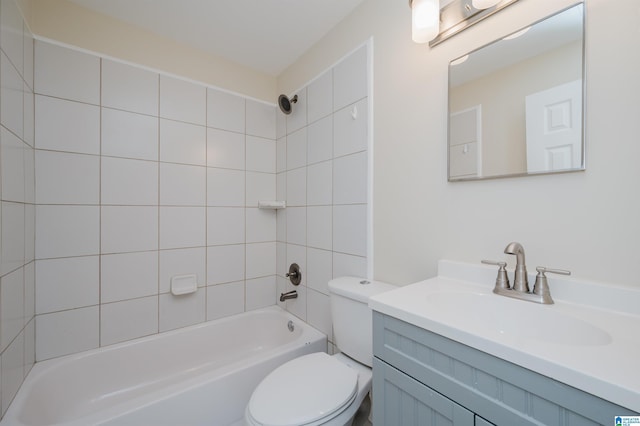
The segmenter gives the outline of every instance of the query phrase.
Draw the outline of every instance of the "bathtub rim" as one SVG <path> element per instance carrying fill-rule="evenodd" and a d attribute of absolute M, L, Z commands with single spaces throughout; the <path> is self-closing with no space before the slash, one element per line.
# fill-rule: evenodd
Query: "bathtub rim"
<path fill-rule="evenodd" d="M 25 406 L 29 396 L 28 391 L 44 375 L 52 369 L 98 354 L 102 354 L 160 339 L 165 339 L 177 334 L 182 334 L 224 323 L 231 322 L 239 317 L 254 316 L 265 312 L 280 314 L 292 321 L 303 330 L 301 334 L 293 340 L 242 360 L 229 363 L 221 367 L 208 371 L 197 377 L 188 378 L 183 381 L 160 388 L 146 395 L 133 398 L 131 402 L 122 403 L 99 410 L 101 421 L 95 424 L 107 421 L 125 412 L 133 411 L 137 407 L 141 407 L 151 404 L 157 400 L 167 398 L 176 393 L 181 389 L 188 389 L 205 379 L 227 376 L 244 368 L 256 365 L 266 356 L 275 357 L 286 349 L 293 350 L 313 343 L 317 344 L 323 340 L 326 348 L 328 339 L 326 335 L 296 316 L 277 305 L 270 306 L 167 331 L 158 333 L 76 353 L 61 356 L 37 362 L 28 374 L 0 422 L 0 426 L 18 425 L 23 426 L 34 426 L 38 423 L 22 423 L 20 418 L 24 410 L 30 409 Z M 54 424 L 61 425 L 85 425 L 87 421 L 92 422 L 95 415 L 89 414 Z M 142 402 L 134 405 L 133 401 Z M 159 399 L 157 394 L 163 394 Z"/>

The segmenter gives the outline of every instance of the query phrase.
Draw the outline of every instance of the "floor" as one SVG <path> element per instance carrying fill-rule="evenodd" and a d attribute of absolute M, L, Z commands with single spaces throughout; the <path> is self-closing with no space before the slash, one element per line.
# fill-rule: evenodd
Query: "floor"
<path fill-rule="evenodd" d="M 368 418 L 370 411 L 371 405 L 371 401 L 369 397 L 366 397 L 364 400 L 355 416 L 352 426 L 372 426 L 372 424 Z"/>

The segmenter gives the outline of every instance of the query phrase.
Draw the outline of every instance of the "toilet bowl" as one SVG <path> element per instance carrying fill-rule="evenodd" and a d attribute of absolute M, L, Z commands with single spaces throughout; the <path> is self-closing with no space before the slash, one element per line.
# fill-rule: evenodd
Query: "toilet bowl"
<path fill-rule="evenodd" d="M 342 352 L 331 356 L 325 353 L 314 353 L 291 360 L 274 370 L 256 387 L 245 410 L 245 421 L 248 426 L 314 426 L 318 425 L 337 426 L 351 425 L 355 414 L 371 389 L 372 375 L 372 314 L 367 304 L 370 296 L 396 288 L 387 284 L 369 281 L 354 277 L 342 277 L 329 282 L 335 342 Z"/>

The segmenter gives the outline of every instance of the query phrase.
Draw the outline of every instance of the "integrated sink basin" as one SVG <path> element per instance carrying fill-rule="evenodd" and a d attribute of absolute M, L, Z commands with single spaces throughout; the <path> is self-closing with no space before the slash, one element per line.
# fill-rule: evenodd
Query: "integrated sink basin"
<path fill-rule="evenodd" d="M 549 287 L 555 304 L 538 304 L 493 293 L 496 276 L 494 267 L 443 260 L 439 262 L 437 277 L 402 287 L 371 297 L 369 305 L 373 310 L 427 330 L 533 371 L 640 413 L 640 370 L 637 363 L 640 358 L 640 288 L 622 287 L 563 277 L 549 277 Z M 532 274 L 528 276 L 530 283 L 536 279 Z"/>
<path fill-rule="evenodd" d="M 610 334 L 596 325 L 580 319 L 558 312 L 553 305 L 537 305 L 509 298 L 491 293 L 459 292 L 442 291 L 429 294 L 426 298 L 425 309 L 446 319 L 452 324 L 456 324 L 469 330 L 476 329 L 486 332 L 492 331 L 500 335 L 509 336 L 515 340 L 522 340 L 531 339 L 561 345 L 588 346 L 611 344 L 612 339 Z"/>

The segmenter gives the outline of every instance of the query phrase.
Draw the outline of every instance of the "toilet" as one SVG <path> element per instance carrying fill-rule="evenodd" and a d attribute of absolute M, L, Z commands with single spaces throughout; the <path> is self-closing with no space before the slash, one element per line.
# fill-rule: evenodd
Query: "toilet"
<path fill-rule="evenodd" d="M 376 294 L 397 288 L 388 284 L 351 277 L 342 277 L 329 281 L 329 288 L 335 343 L 341 352 L 331 356 L 325 353 L 314 353 L 294 359 L 282 365 L 269 374 L 255 389 L 245 410 L 245 421 L 247 425 L 264 426 L 313 426 L 317 425 L 342 426 L 350 425 L 362 402 L 371 389 L 372 375 L 372 313 L 368 305 L 369 298 Z"/>

